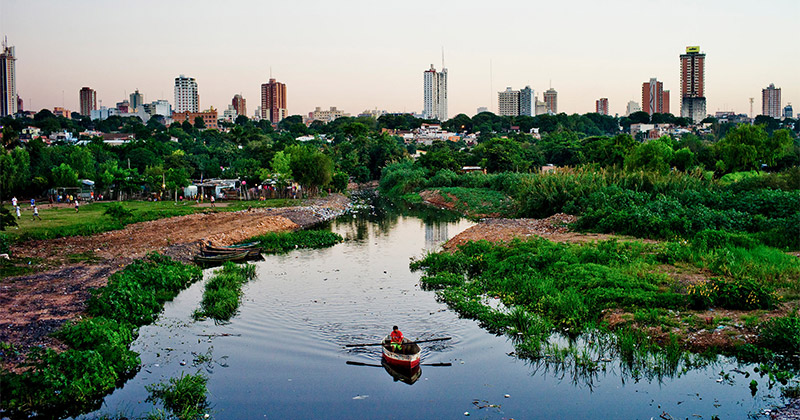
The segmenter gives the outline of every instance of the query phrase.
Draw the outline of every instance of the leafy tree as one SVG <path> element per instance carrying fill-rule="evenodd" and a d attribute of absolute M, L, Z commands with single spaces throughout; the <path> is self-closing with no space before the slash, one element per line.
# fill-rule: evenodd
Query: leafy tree
<path fill-rule="evenodd" d="M 473 125 L 473 121 L 466 115 L 462 113 L 455 116 L 442 124 L 443 129 L 459 133 L 464 132 L 472 132 Z"/>
<path fill-rule="evenodd" d="M 650 115 L 646 112 L 642 111 L 638 111 L 629 115 L 628 117 L 632 124 L 647 124 L 651 122 Z"/>
<path fill-rule="evenodd" d="M 522 158 L 522 149 L 519 143 L 510 139 L 504 138 L 494 138 L 475 147 L 474 152 L 479 159 L 481 164 L 487 171 L 492 173 L 510 171 L 516 172 L 527 170 L 528 164 Z"/>
<path fill-rule="evenodd" d="M 62 163 L 61 165 L 52 169 L 52 178 L 54 186 L 59 187 L 73 187 L 78 186 L 78 173 L 66 163 Z"/>
<path fill-rule="evenodd" d="M 194 120 L 194 127 L 198 129 L 202 129 L 206 128 L 205 122 L 201 116 L 197 116 Z"/>
<path fill-rule="evenodd" d="M 320 188 L 330 183 L 333 175 L 333 162 L 330 157 L 320 152 L 311 150 L 303 146 L 293 146 L 290 151 L 291 159 L 290 167 L 294 178 L 303 188 L 311 194 L 314 194 Z"/>
<path fill-rule="evenodd" d="M 688 147 L 684 147 L 674 152 L 672 159 L 671 164 L 679 170 L 686 171 L 695 167 L 696 163 L 695 155 Z"/>
<path fill-rule="evenodd" d="M 630 155 L 625 160 L 625 167 L 630 170 L 642 170 L 655 172 L 665 174 L 669 172 L 673 155 L 673 151 L 669 144 L 669 138 L 661 138 L 643 143 L 636 147 Z"/>
<path fill-rule="evenodd" d="M 443 169 L 447 169 L 455 172 L 461 169 L 462 163 L 457 160 L 455 152 L 445 142 L 436 142 L 432 145 L 431 145 L 425 154 L 421 154 L 417 162 L 422 167 L 431 170 L 431 172 L 437 172 Z"/>
<path fill-rule="evenodd" d="M 715 149 L 720 159 L 717 164 L 717 169 L 723 173 L 756 170 L 760 170 L 768 137 L 766 132 L 762 126 L 742 124 L 729 131 L 725 137 L 717 143 Z"/>
<path fill-rule="evenodd" d="M 559 131 L 547 134 L 537 143 L 544 156 L 546 162 L 559 166 L 572 166 L 577 165 L 582 161 L 581 150 L 581 146 L 577 134 L 570 131 Z"/>

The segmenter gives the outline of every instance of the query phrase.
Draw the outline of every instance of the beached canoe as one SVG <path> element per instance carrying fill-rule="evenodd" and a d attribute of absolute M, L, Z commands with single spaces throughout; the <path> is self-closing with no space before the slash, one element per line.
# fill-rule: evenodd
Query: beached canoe
<path fill-rule="evenodd" d="M 205 247 L 201 251 L 201 255 L 204 256 L 232 255 L 246 252 L 249 258 L 255 258 L 260 257 L 261 253 L 260 249 L 256 248 L 228 249 L 222 249 Z"/>
<path fill-rule="evenodd" d="M 195 262 L 201 264 L 220 264 L 231 261 L 234 262 L 243 261 L 247 259 L 250 255 L 250 251 L 244 251 L 237 253 L 222 254 L 216 255 L 197 255 L 193 258 Z"/>
<path fill-rule="evenodd" d="M 391 365 L 410 369 L 419 366 L 420 362 L 421 349 L 419 345 L 411 342 L 406 338 L 403 339 L 403 345 L 400 352 L 395 352 L 390 345 L 391 339 L 388 335 L 383 341 L 382 349 L 383 353 L 383 358 L 387 363 Z"/>
<path fill-rule="evenodd" d="M 232 250 L 241 249 L 256 249 L 260 243 L 260 241 L 252 242 L 232 245 L 224 246 L 217 246 L 209 244 L 206 244 L 206 248 L 217 249 L 228 249 Z"/>

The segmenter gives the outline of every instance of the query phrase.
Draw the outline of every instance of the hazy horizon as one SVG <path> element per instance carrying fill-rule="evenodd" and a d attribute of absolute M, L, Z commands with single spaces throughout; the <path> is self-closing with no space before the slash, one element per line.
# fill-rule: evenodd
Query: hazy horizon
<path fill-rule="evenodd" d="M 62 106 L 77 112 L 79 91 L 84 85 L 97 90 L 98 105 L 113 107 L 138 88 L 148 102 L 164 98 L 174 105 L 173 82 L 180 73 L 197 79 L 201 110 L 213 106 L 222 112 L 238 92 L 246 98 L 248 118 L 260 104 L 260 86 L 271 76 L 287 85 L 289 115 L 305 115 L 316 107 L 336 107 L 354 115 L 371 108 L 393 112 L 422 112 L 423 72 L 432 65 L 441 70 L 443 47 L 448 75 L 448 115 L 474 115 L 479 106 L 497 110 L 497 93 L 509 86 L 519 89 L 529 84 L 539 96 L 551 86 L 558 91 L 558 112 L 577 113 L 594 112 L 595 100 L 608 96 L 611 114 L 624 114 L 628 100 L 641 101 L 641 84 L 656 76 L 671 93 L 671 113 L 680 115 L 679 57 L 688 45 L 699 45 L 706 56 L 707 111 L 750 112 L 749 97 L 755 98 L 754 112 L 761 113 L 761 90 L 771 83 L 782 89 L 782 107 L 800 97 L 798 39 L 792 29 L 800 13 L 800 1 L 776 0 L 768 7 L 740 0 L 695 2 L 682 0 L 672 2 L 612 0 L 608 2 L 577 1 L 545 3 L 506 1 L 490 4 L 472 0 L 434 4 L 414 0 L 398 5 L 352 1 L 266 4 L 252 1 L 223 4 L 207 1 L 72 2 L 0 0 L 0 32 L 16 50 L 17 89 L 27 111 Z"/>

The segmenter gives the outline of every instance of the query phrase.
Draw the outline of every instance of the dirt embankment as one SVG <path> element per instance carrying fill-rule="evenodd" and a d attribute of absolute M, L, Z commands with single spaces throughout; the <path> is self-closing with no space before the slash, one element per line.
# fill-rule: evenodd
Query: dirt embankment
<path fill-rule="evenodd" d="M 615 235 L 571 232 L 567 226 L 577 220 L 576 216 L 560 213 L 544 219 L 487 219 L 457 235 L 442 246 L 446 250 L 454 250 L 459 246 L 470 241 L 485 240 L 493 242 L 508 242 L 515 238 L 526 239 L 532 236 L 539 236 L 554 242 L 564 242 L 577 243 L 606 240 L 613 238 L 624 240 L 633 240 L 633 238 L 622 237 Z M 650 240 L 641 240 L 645 242 L 655 242 Z"/>
<path fill-rule="evenodd" d="M 58 347 L 59 343 L 48 335 L 66 321 L 77 318 L 84 312 L 90 289 L 105 285 L 109 276 L 134 260 L 152 252 L 158 252 L 184 262 L 190 262 L 204 242 L 220 245 L 229 245 L 263 233 L 295 230 L 332 218 L 344 212 L 350 205 L 347 198 L 338 193 L 322 199 L 309 200 L 299 207 L 256 209 L 235 212 L 201 213 L 133 224 L 123 229 L 85 237 L 74 237 L 26 242 L 12 246 L 12 254 L 24 258 L 40 258 L 49 266 L 57 265 L 61 268 L 25 276 L 4 279 L 0 285 L 0 341 L 13 344 L 23 352 L 33 346 Z M 70 257 L 77 254 L 92 255 L 96 263 L 68 263 Z"/>

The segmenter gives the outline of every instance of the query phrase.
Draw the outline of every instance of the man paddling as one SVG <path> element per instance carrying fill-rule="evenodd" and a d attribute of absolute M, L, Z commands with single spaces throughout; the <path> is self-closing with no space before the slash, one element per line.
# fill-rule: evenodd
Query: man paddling
<path fill-rule="evenodd" d="M 398 352 L 398 353 L 402 351 L 403 333 L 399 330 L 397 326 L 393 326 L 393 329 L 390 335 L 391 340 L 391 344 L 393 351 Z"/>

